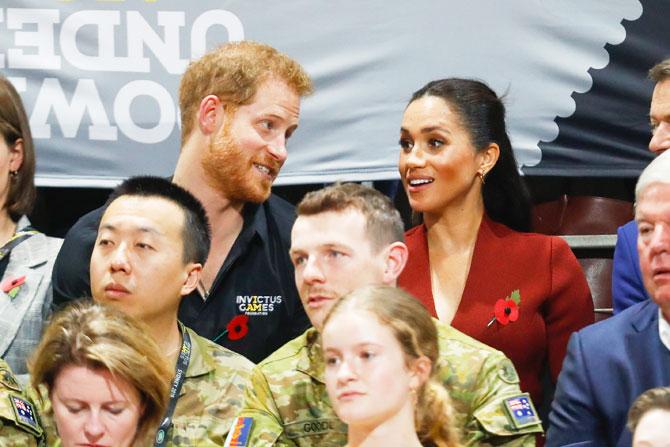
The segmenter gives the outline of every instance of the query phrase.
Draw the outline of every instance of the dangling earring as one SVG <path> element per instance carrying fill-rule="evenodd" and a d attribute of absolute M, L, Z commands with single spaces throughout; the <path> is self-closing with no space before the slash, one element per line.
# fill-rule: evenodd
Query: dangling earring
<path fill-rule="evenodd" d="M 12 179 L 15 179 L 18 175 L 18 171 L 16 170 L 11 170 L 10 173 L 10 177 L 11 175 Z"/>
<path fill-rule="evenodd" d="M 485 180 L 486 172 L 482 171 L 477 171 L 477 174 L 483 186 L 485 184 Z"/>

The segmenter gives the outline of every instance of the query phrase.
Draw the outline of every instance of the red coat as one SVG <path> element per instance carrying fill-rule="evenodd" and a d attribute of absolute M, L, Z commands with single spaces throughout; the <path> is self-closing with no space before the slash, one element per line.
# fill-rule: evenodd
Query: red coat
<path fill-rule="evenodd" d="M 579 264 L 566 242 L 559 237 L 517 232 L 484 216 L 482 220 L 463 294 L 452 323 L 453 327 L 488 345 L 505 353 L 513 361 L 521 380 L 521 389 L 530 393 L 538 406 L 542 399 L 541 373 L 548 360 L 552 379 L 556 381 L 561 368 L 569 336 L 575 331 L 594 322 L 593 305 L 589 288 Z M 409 260 L 399 279 L 398 285 L 417 297 L 435 317 L 436 313 L 432 295 L 426 229 L 424 224 L 409 230 L 405 235 L 409 251 Z M 504 326 L 496 322 L 490 328 L 486 325 L 494 315 L 494 305 L 498 299 L 507 297 L 514 289 L 520 289 L 519 319 Z"/>

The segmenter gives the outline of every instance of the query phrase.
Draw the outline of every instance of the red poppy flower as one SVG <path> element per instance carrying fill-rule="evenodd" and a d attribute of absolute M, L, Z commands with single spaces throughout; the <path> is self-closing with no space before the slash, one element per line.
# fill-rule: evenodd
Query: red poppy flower
<path fill-rule="evenodd" d="M 242 314 L 235 317 L 228 323 L 227 328 L 228 334 L 228 338 L 233 341 L 238 340 L 246 336 L 249 330 L 248 325 L 249 316 Z"/>
<path fill-rule="evenodd" d="M 15 278 L 8 278 L 1 283 L 0 286 L 3 292 L 7 293 L 11 291 L 11 290 L 24 284 L 26 276 L 25 275 Z"/>
<path fill-rule="evenodd" d="M 499 323 L 506 326 L 509 322 L 513 322 L 517 320 L 519 315 L 519 309 L 517 304 L 514 300 L 510 299 L 499 299 L 495 304 L 494 308 L 494 312 L 495 318 Z"/>

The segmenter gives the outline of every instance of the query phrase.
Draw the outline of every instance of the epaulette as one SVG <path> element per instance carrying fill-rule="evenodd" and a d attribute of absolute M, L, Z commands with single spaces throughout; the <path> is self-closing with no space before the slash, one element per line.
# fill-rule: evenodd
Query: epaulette
<path fill-rule="evenodd" d="M 21 387 L 10 370 L 4 366 L 0 366 L 0 419 L 11 423 L 21 430 L 26 432 L 34 436 L 38 439 L 39 443 L 44 441 L 44 432 L 39 421 L 39 417 L 35 407 L 24 395 Z M 7 426 L 7 423 L 2 424 Z"/>

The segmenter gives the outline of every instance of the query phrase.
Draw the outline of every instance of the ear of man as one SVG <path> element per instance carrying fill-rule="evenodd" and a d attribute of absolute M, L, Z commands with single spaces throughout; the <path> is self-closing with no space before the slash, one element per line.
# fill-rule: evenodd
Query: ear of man
<path fill-rule="evenodd" d="M 197 120 L 200 131 L 205 135 L 214 135 L 224 121 L 225 115 L 225 104 L 215 95 L 208 95 L 202 99 L 198 111 Z"/>
<path fill-rule="evenodd" d="M 185 296 L 189 294 L 194 291 L 197 287 L 202 273 L 203 266 L 199 263 L 190 262 L 186 268 L 186 275 L 180 292 L 181 296 Z"/>
<path fill-rule="evenodd" d="M 385 260 L 385 265 L 383 275 L 383 282 L 385 285 L 394 286 L 396 285 L 397 279 L 403 270 L 408 260 L 408 247 L 402 242 L 394 242 L 385 248 L 384 256 Z"/>

